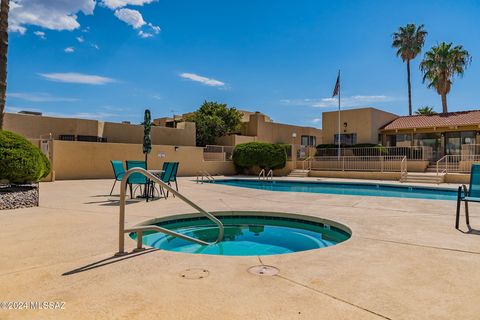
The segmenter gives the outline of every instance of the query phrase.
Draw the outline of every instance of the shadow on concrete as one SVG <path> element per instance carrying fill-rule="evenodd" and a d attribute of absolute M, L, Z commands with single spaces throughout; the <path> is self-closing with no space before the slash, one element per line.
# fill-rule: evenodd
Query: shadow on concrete
<path fill-rule="evenodd" d="M 467 234 L 480 235 L 480 230 L 478 229 L 470 228 L 472 227 L 468 226 L 468 231 L 458 230 L 461 232 L 465 234 Z"/>
<path fill-rule="evenodd" d="M 105 266 L 122 261 L 140 256 L 146 254 L 157 251 L 160 249 L 150 248 L 140 252 L 130 252 L 125 255 L 121 256 L 114 256 L 94 262 L 92 263 L 63 273 L 62 276 L 66 276 L 75 274 L 91 270 L 97 268 Z"/>

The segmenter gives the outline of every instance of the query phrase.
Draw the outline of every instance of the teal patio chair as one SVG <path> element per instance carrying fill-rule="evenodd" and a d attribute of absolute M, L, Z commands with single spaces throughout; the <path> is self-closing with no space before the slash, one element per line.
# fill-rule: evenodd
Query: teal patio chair
<path fill-rule="evenodd" d="M 470 183 L 468 189 L 466 185 L 463 185 L 458 188 L 456 220 L 455 226 L 458 230 L 459 228 L 460 213 L 461 201 L 465 202 L 465 210 L 466 224 L 470 229 L 468 202 L 480 202 L 480 164 L 473 164 L 471 169 Z"/>
<path fill-rule="evenodd" d="M 125 169 L 124 169 L 122 161 L 118 160 L 111 160 L 111 163 L 113 170 L 115 178 L 114 183 L 111 190 L 110 195 L 112 195 L 112 193 L 116 184 L 117 181 L 121 181 L 122 180 L 125 173 Z"/>
<path fill-rule="evenodd" d="M 160 178 L 163 182 L 169 185 L 171 185 L 170 183 L 173 172 L 175 168 L 175 163 L 171 162 L 164 162 L 162 168 L 163 172 Z M 168 198 L 169 194 L 169 193 L 168 189 L 165 194 L 165 198 Z"/>
<path fill-rule="evenodd" d="M 171 182 L 175 182 L 175 186 L 177 192 L 178 191 L 177 176 L 178 169 L 179 165 L 179 162 L 174 162 L 172 172 L 169 181 L 169 185 L 170 183 Z"/>
<path fill-rule="evenodd" d="M 150 183 L 149 179 L 147 177 L 140 173 L 133 173 L 128 177 L 127 184 L 129 185 L 131 198 L 133 198 L 134 192 L 137 188 L 133 189 L 133 185 L 138 185 L 136 186 L 141 188 L 139 189 L 142 191 L 141 187 L 144 186 L 144 189 L 145 188 L 143 192 L 146 197 L 148 202 L 148 187 Z M 138 161 L 128 160 L 127 159 L 126 164 L 127 171 L 133 168 L 138 168 L 147 169 L 147 166 L 145 161 Z"/>

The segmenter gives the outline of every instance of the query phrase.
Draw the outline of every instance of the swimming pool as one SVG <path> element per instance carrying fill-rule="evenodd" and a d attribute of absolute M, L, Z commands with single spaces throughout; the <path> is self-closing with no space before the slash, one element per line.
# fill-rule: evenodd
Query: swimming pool
<path fill-rule="evenodd" d="M 143 232 L 142 241 L 144 245 L 160 249 L 185 253 L 236 256 L 268 255 L 283 254 L 328 247 L 335 245 L 350 238 L 350 232 L 348 228 L 332 221 L 322 220 L 322 222 L 309 219 L 287 217 L 280 214 L 263 215 L 260 211 L 253 214 L 245 215 L 240 212 L 227 215 L 216 215 L 224 225 L 224 240 L 216 244 L 206 246 L 190 242 L 179 238 L 156 232 Z M 218 233 L 218 227 L 205 217 L 192 217 L 188 218 L 165 220 L 154 224 L 207 242 L 212 242 L 216 240 Z M 131 232 L 130 237 L 136 240 L 136 234 Z"/>
<path fill-rule="evenodd" d="M 443 200 L 457 200 L 457 190 L 453 189 L 409 186 L 368 183 L 309 182 L 305 181 L 262 181 L 250 179 L 223 179 L 221 180 L 216 180 L 215 184 L 229 185 L 230 186 L 266 190 L 270 191 L 315 193 L 345 195 L 370 196 L 384 197 L 407 198 Z"/>

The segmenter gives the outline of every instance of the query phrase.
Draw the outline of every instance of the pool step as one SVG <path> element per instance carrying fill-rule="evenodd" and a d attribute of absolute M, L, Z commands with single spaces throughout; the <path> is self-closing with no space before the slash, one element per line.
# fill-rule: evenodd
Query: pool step
<path fill-rule="evenodd" d="M 440 175 L 424 173 L 408 173 L 400 179 L 400 182 L 411 183 L 428 183 L 439 184 L 444 182 L 444 175 Z"/>
<path fill-rule="evenodd" d="M 305 170 L 296 169 L 292 170 L 288 176 L 289 177 L 308 177 L 309 175 L 309 170 Z"/>

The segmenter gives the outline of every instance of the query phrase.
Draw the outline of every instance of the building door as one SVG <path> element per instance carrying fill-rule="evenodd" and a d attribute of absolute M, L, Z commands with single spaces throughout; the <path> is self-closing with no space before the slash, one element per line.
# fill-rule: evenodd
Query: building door
<path fill-rule="evenodd" d="M 460 155 L 461 151 L 461 133 L 459 132 L 446 132 L 445 135 L 445 155 Z"/>

